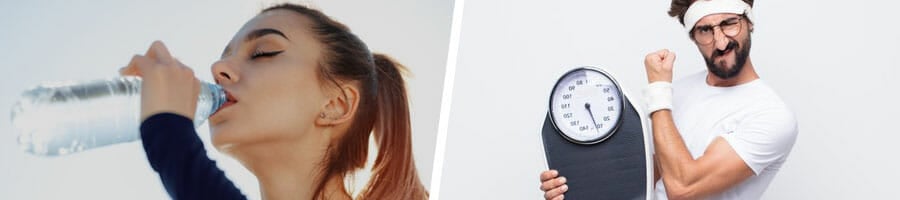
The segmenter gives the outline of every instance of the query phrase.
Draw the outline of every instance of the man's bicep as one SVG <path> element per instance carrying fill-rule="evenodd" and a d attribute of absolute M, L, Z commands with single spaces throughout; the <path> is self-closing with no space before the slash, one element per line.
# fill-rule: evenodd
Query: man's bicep
<path fill-rule="evenodd" d="M 698 167 L 696 172 L 701 175 L 695 185 L 694 190 L 702 196 L 706 196 L 712 194 L 720 193 L 742 182 L 748 178 L 754 175 L 753 171 L 742 159 L 728 143 L 722 137 L 717 137 L 707 148 L 703 156 L 697 159 Z"/>
<path fill-rule="evenodd" d="M 711 142 L 701 157 L 696 160 L 695 170 L 699 177 L 693 188 L 704 196 L 721 192 L 733 187 L 760 172 L 771 164 L 783 158 L 788 154 L 796 138 L 797 131 L 796 126 L 796 119 L 793 118 L 793 114 L 785 110 L 769 110 L 752 117 L 743 122 L 735 131 L 721 135 Z"/>

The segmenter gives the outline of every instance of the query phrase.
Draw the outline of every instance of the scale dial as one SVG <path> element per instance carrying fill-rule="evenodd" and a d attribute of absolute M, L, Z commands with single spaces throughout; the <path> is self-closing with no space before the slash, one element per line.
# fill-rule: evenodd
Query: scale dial
<path fill-rule="evenodd" d="M 619 85 L 609 74 L 602 70 L 590 67 L 581 67 L 565 73 L 557 82 L 551 94 L 549 110 L 554 127 L 563 137 L 572 142 L 580 144 L 593 144 L 601 142 L 610 137 L 617 129 L 620 123 L 624 103 Z"/>

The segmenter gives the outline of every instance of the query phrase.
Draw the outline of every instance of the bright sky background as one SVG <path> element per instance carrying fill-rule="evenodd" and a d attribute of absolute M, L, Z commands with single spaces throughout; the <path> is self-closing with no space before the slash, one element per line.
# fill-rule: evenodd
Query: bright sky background
<path fill-rule="evenodd" d="M 144 52 L 153 40 L 163 40 L 172 53 L 184 63 L 192 67 L 200 80 L 212 80 L 209 71 L 210 64 L 217 60 L 224 46 L 238 29 L 261 9 L 273 3 L 250 1 L 187 1 L 165 0 L 151 3 L 130 1 L 93 1 L 89 4 L 69 1 L 0 1 L 0 74 L 4 75 L 0 89 L 0 114 L 11 106 L 23 90 L 44 81 L 57 80 L 89 80 L 117 76 L 117 69 L 127 63 L 132 55 Z M 438 115 L 451 20 L 452 2 L 437 0 L 424 1 L 406 0 L 384 2 L 380 1 L 331 1 L 310 2 L 350 27 L 375 51 L 388 53 L 406 65 L 414 75 L 408 79 L 414 135 L 414 151 L 420 176 L 427 187 L 430 182 Z M 0 199 L 168 199 L 155 171 L 149 167 L 140 143 L 136 142 L 100 148 L 67 156 L 50 158 L 32 156 L 19 150 L 7 114 L 0 118 Z M 208 143 L 208 128 L 204 125 L 197 130 L 206 143 L 209 153 L 249 197 L 258 198 L 259 193 L 255 178 L 234 160 L 219 154 Z"/>

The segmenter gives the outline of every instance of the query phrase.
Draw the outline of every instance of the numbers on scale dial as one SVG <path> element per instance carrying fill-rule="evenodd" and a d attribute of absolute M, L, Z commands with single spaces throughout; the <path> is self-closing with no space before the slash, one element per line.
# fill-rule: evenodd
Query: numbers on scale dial
<path fill-rule="evenodd" d="M 613 131 L 619 119 L 622 104 L 618 88 L 610 78 L 600 72 L 588 69 L 583 69 L 567 74 L 559 82 L 552 96 L 551 105 L 551 114 L 558 129 L 569 138 L 577 141 L 588 142 L 604 139 Z"/>

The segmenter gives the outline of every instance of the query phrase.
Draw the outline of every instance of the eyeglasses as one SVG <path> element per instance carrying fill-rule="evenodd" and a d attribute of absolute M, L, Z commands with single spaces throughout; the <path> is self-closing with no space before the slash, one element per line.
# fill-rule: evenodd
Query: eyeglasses
<path fill-rule="evenodd" d="M 724 20 L 720 24 L 716 25 L 711 25 L 697 26 L 691 31 L 691 35 L 694 41 L 701 45 L 705 45 L 709 44 L 713 42 L 715 37 L 715 28 L 717 27 L 721 30 L 723 34 L 729 37 L 733 37 L 737 35 L 741 32 L 742 27 L 742 23 L 740 23 L 744 16 L 739 16 Z"/>

